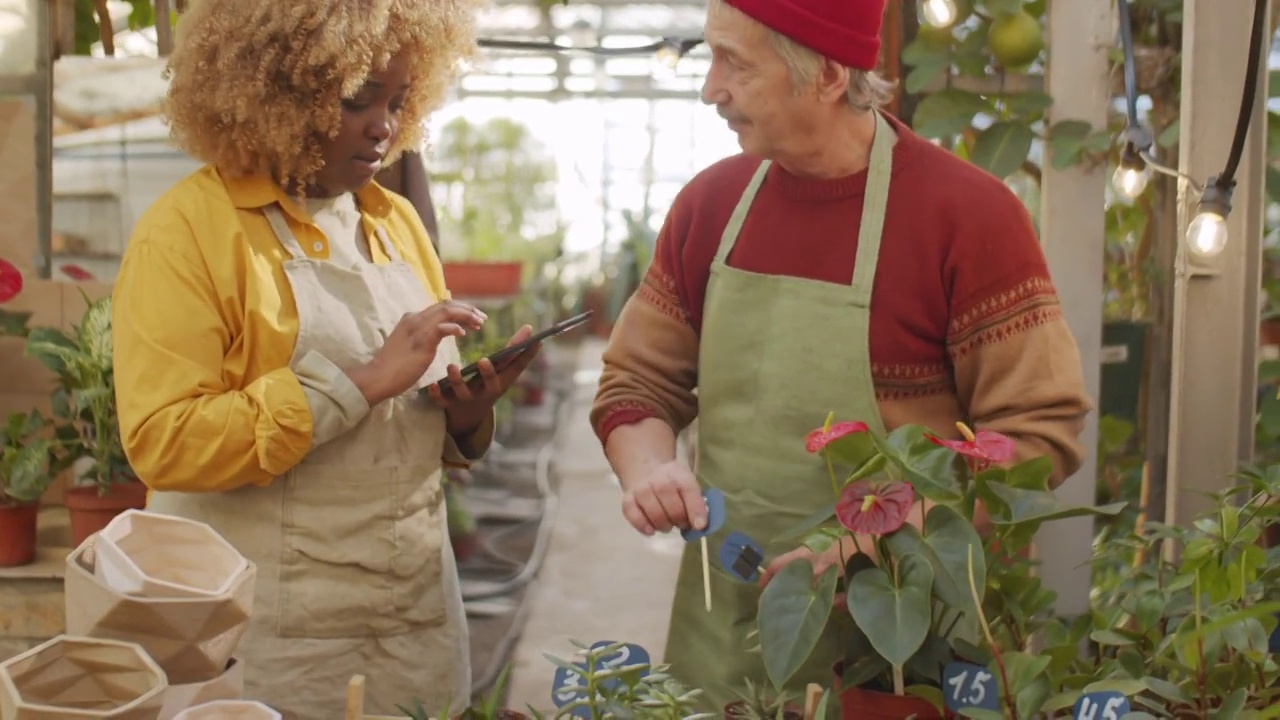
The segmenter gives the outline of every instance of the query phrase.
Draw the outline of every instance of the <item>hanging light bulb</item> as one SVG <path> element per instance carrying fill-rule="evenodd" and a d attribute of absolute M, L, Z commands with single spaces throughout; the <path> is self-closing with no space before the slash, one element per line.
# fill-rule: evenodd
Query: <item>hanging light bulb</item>
<path fill-rule="evenodd" d="M 1214 212 L 1199 212 L 1194 219 L 1187 230 L 1187 238 L 1190 249 L 1197 254 L 1206 257 L 1212 257 L 1218 255 L 1224 249 L 1228 239 L 1228 231 L 1225 218 Z"/>
<path fill-rule="evenodd" d="M 1228 230 L 1226 219 L 1231 209 L 1231 198 L 1234 182 L 1224 186 L 1214 176 L 1207 185 L 1197 207 L 1197 213 L 1188 228 L 1186 235 L 1187 249 L 1194 254 L 1204 258 L 1211 258 L 1221 254 L 1228 241 Z"/>
<path fill-rule="evenodd" d="M 670 73 L 676 72 L 678 66 L 682 57 L 679 48 L 669 43 L 658 48 L 657 53 L 654 53 L 654 60 L 665 70 Z"/>
<path fill-rule="evenodd" d="M 1144 160 L 1138 153 L 1132 144 L 1126 144 L 1119 164 L 1113 176 L 1113 185 L 1117 193 L 1127 201 L 1131 202 L 1141 195 L 1148 185 L 1151 175 L 1151 171 Z"/>
<path fill-rule="evenodd" d="M 958 13 L 955 0 L 922 0 L 921 8 L 924 19 L 928 24 L 938 28 L 948 28 L 956 21 Z"/>

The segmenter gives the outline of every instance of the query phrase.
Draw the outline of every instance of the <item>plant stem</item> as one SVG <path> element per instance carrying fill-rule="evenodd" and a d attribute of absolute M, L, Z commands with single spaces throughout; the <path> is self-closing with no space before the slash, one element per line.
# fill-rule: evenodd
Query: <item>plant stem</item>
<path fill-rule="evenodd" d="M 905 681 L 903 668 L 899 665 L 892 665 L 892 672 L 894 688 L 894 694 L 897 696 L 905 696 Z"/>
<path fill-rule="evenodd" d="M 1017 720 L 1017 711 L 1008 680 L 1008 675 L 1000 651 L 995 642 L 994 638 L 982 607 L 982 599 L 977 590 L 973 566 L 973 550 L 971 545 L 967 550 L 969 587 L 973 598 L 981 627 L 987 640 L 991 647 L 1001 679 L 1005 702 L 1010 720 Z"/>
<path fill-rule="evenodd" d="M 1208 710 L 1207 703 L 1205 659 L 1203 637 L 1200 633 L 1202 623 L 1200 570 L 1197 569 L 1194 580 L 1194 590 L 1195 594 L 1194 615 L 1197 634 L 1197 652 L 1198 658 L 1196 672 L 1196 679 L 1198 690 L 1200 710 L 1203 717 L 1208 717 Z"/>
<path fill-rule="evenodd" d="M 830 453 L 824 450 L 823 454 L 827 467 L 832 486 L 833 494 L 838 502 L 840 494 L 841 491 L 838 485 Z"/>

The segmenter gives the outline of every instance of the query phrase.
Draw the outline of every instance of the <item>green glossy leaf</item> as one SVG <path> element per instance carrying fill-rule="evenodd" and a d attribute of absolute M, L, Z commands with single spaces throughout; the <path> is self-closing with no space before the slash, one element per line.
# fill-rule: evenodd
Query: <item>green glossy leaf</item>
<path fill-rule="evenodd" d="M 838 467 L 843 467 L 859 473 L 871 474 L 862 468 L 877 461 L 878 450 L 869 432 L 853 432 L 831 441 L 822 451 L 832 459 L 833 463 Z"/>
<path fill-rule="evenodd" d="M 903 666 L 923 645 L 931 623 L 930 598 L 934 578 L 932 565 L 918 554 L 897 558 L 896 578 L 881 568 L 872 568 L 861 571 L 850 579 L 847 597 L 849 611 L 878 653 L 893 666 Z"/>
<path fill-rule="evenodd" d="M 1006 108 L 1012 113 L 1025 119 L 1037 119 L 1054 104 L 1052 97 L 1046 93 L 1037 91 L 1028 91 L 1007 96 L 1004 100 Z"/>
<path fill-rule="evenodd" d="M 949 55 L 936 55 L 922 59 L 913 65 L 904 82 L 904 89 L 911 94 L 919 94 L 935 82 L 944 78 L 951 67 L 951 61 Z"/>
<path fill-rule="evenodd" d="M 1058 519 L 1090 515 L 1117 515 L 1129 505 L 1126 501 L 1100 506 L 1078 506 L 1065 504 L 1055 493 L 1026 490 L 996 483 L 987 486 L 990 492 L 1001 499 L 1008 508 L 1008 513 L 992 519 L 997 524 L 1014 524 L 1030 522 L 1042 522 Z"/>
<path fill-rule="evenodd" d="M 955 453 L 949 449 L 938 445 L 925 437 L 926 429 L 917 425 L 904 425 L 896 429 L 883 438 L 872 436 L 880 450 L 901 472 L 919 495 L 936 502 L 955 502 L 961 498 L 960 481 L 961 473 L 960 464 Z"/>
<path fill-rule="evenodd" d="M 817 645 L 832 610 L 838 575 L 837 567 L 828 568 L 814 583 L 813 565 L 807 560 L 797 560 L 786 565 L 776 574 L 761 594 L 759 616 L 760 639 L 765 669 L 772 683 L 780 689 L 799 670 Z"/>
<path fill-rule="evenodd" d="M 980 113 L 989 113 L 993 111 L 993 105 L 981 95 L 951 88 L 924 97 L 913 114 L 913 124 L 916 132 L 929 139 L 952 137 L 971 125 L 975 116 Z"/>
<path fill-rule="evenodd" d="M 1023 123 L 1004 121 L 992 124 L 979 135 L 972 150 L 971 161 L 998 178 L 1004 179 L 1018 171 L 1025 162 L 1036 136 L 1032 130 Z"/>
<path fill-rule="evenodd" d="M 1040 456 L 1009 467 L 1004 478 L 1005 483 L 1016 488 L 1044 492 L 1050 492 L 1049 483 L 1053 468 L 1052 460 L 1046 456 Z"/>
<path fill-rule="evenodd" d="M 933 593 L 947 606 L 964 613 L 964 617 L 956 629 L 958 636 L 976 642 L 978 629 L 977 616 L 969 586 L 968 558 L 972 549 L 975 585 L 983 589 L 987 582 L 987 571 L 982 541 L 972 524 L 955 510 L 947 506 L 939 505 L 930 509 L 925 519 L 923 533 L 908 525 L 884 538 L 891 555 L 898 558 L 914 555 L 927 559 L 933 569 Z"/>
<path fill-rule="evenodd" d="M 1086 121 L 1074 120 L 1065 120 L 1054 124 L 1049 128 L 1047 145 L 1048 155 L 1054 168 L 1060 170 L 1068 168 L 1074 165 L 1079 161 L 1087 140 L 1093 129 L 1092 125 Z"/>

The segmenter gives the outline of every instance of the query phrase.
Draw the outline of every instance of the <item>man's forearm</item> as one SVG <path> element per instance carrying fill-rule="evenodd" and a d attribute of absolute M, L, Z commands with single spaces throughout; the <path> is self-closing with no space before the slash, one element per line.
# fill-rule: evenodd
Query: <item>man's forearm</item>
<path fill-rule="evenodd" d="M 676 434 L 664 420 L 651 417 L 638 422 L 619 426 L 610 433 L 606 442 L 605 454 L 620 482 L 624 491 L 655 468 L 676 459 Z"/>

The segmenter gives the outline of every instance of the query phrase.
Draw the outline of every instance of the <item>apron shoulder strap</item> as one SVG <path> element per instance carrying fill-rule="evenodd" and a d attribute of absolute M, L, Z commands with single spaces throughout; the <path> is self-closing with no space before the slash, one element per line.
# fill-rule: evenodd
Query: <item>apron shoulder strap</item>
<path fill-rule="evenodd" d="M 304 259 L 308 257 L 301 247 L 295 235 L 288 225 L 287 221 L 278 204 L 272 204 L 264 207 L 264 214 L 270 225 L 277 239 L 294 259 Z"/>
<path fill-rule="evenodd" d="M 713 264 L 723 264 L 735 244 L 755 196 L 763 182 L 771 165 L 771 161 L 766 159 L 761 162 L 739 200 L 725 228 Z"/>
<path fill-rule="evenodd" d="M 852 281 L 850 287 L 856 307 L 869 308 L 883 232 L 891 177 L 893 148 L 897 139 L 893 129 L 879 111 L 873 111 L 876 119 L 876 130 L 872 144 Z"/>

